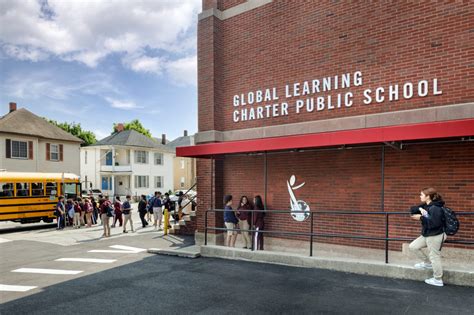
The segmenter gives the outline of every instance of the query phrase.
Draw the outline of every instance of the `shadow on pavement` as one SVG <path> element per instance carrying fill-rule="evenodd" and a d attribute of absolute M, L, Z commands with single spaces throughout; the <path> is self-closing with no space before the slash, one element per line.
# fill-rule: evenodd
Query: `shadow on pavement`
<path fill-rule="evenodd" d="M 8 302 L 0 306 L 0 314 L 88 314 L 97 312 L 119 314 L 189 314 L 193 313 L 214 314 L 237 314 L 314 313 L 369 314 L 374 313 L 407 314 L 469 314 L 474 308 L 472 296 L 473 289 L 468 287 L 446 286 L 442 288 L 429 286 L 421 282 L 358 275 L 317 269 L 309 269 L 249 262 L 205 258 L 193 259 L 156 255 L 131 264 L 125 265 L 44 288 L 42 292 Z"/>

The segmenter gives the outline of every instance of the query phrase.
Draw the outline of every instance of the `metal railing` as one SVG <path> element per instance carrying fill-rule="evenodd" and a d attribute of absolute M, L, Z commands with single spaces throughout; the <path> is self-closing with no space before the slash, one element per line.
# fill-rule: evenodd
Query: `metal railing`
<path fill-rule="evenodd" d="M 314 237 L 339 238 L 348 239 L 375 240 L 384 241 L 385 259 L 385 263 L 388 263 L 389 241 L 412 241 L 414 238 L 402 237 L 389 237 L 389 217 L 394 215 L 403 216 L 410 216 L 410 214 L 406 212 L 362 212 L 340 211 L 315 211 L 309 212 L 310 216 L 310 232 L 293 232 L 277 230 L 255 230 L 253 227 L 253 214 L 256 212 L 263 212 L 267 215 L 281 213 L 308 213 L 303 211 L 279 210 L 245 210 L 251 213 L 251 228 L 247 230 L 237 229 L 231 229 L 208 226 L 208 212 L 224 212 L 224 209 L 209 209 L 205 211 L 205 238 L 204 242 L 207 246 L 207 238 L 208 230 L 221 231 L 240 231 L 253 233 L 256 232 L 266 234 L 286 235 L 295 236 L 304 236 L 309 237 L 309 247 L 310 257 L 313 257 L 313 243 Z M 314 217 L 320 215 L 348 215 L 352 216 L 365 215 L 385 216 L 385 236 L 381 237 L 357 235 L 324 233 L 314 233 Z M 449 239 L 444 242 L 449 243 L 469 245 L 474 245 L 474 239 L 467 240 L 465 239 L 457 239 L 451 240 Z M 456 217 L 474 215 L 474 212 L 456 212 Z M 254 242 L 252 241 L 251 251 L 254 251 Z"/>

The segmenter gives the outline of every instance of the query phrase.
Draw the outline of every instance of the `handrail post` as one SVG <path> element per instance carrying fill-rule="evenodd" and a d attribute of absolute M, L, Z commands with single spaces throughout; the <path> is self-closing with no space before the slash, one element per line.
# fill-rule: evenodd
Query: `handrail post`
<path fill-rule="evenodd" d="M 206 210 L 205 213 L 205 242 L 204 242 L 205 244 L 203 245 L 207 246 L 207 225 L 208 211 L 210 210 Z"/>
<path fill-rule="evenodd" d="M 251 210 L 251 221 L 250 228 L 252 231 L 250 234 L 251 236 L 251 251 L 254 251 L 255 250 L 254 245 L 254 241 L 255 233 L 253 232 L 254 228 L 253 227 L 253 221 L 254 223 L 253 218 L 254 210 Z"/>
<path fill-rule="evenodd" d="M 314 256 L 313 255 L 313 214 L 312 212 L 310 213 L 311 219 L 311 227 L 310 234 L 311 232 L 310 239 L 310 257 Z"/>
<path fill-rule="evenodd" d="M 387 265 L 388 261 L 388 255 L 389 233 L 389 214 L 387 213 L 385 213 L 385 262 Z"/>

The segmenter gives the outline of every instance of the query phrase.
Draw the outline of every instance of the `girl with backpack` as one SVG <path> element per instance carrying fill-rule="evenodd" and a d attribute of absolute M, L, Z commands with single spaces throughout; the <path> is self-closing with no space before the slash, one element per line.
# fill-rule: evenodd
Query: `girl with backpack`
<path fill-rule="evenodd" d="M 88 198 L 85 198 L 84 201 L 84 210 L 86 219 L 86 223 L 87 223 L 86 227 L 91 227 L 92 225 L 92 220 L 93 208 L 91 203 Z"/>
<path fill-rule="evenodd" d="M 409 248 L 423 262 L 415 264 L 415 268 L 420 269 L 433 269 L 433 278 L 426 279 L 425 283 L 436 286 L 444 286 L 442 279 L 443 271 L 441 261 L 441 250 L 443 243 L 447 237 L 444 231 L 444 213 L 443 208 L 445 204 L 440 194 L 433 188 L 424 188 L 420 194 L 420 199 L 422 203 L 420 206 L 411 208 L 411 218 L 421 222 L 422 228 L 421 236 L 410 243 Z M 421 250 L 427 246 L 429 252 L 428 256 Z"/>

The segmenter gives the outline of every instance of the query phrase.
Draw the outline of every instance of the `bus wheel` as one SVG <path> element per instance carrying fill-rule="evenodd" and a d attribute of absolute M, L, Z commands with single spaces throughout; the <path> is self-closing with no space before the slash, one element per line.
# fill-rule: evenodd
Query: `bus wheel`
<path fill-rule="evenodd" d="M 41 220 L 45 223 L 53 223 L 53 219 L 49 218 L 44 218 Z"/>

